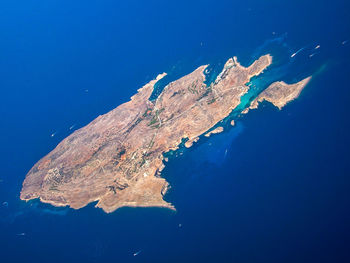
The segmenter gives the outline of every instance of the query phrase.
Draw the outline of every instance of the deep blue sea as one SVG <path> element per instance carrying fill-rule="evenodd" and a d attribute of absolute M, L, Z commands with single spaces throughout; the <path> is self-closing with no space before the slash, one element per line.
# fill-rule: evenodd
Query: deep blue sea
<path fill-rule="evenodd" d="M 350 84 L 350 2 L 346 0 L 271 0 L 267 1 L 207 0 L 148 1 L 90 0 L 1 0 L 0 8 L 0 262 L 52 262 L 315 262 L 350 262 Z M 242 108 L 260 91 L 272 82 L 278 80 L 293 82 L 312 74 L 314 78 L 298 98 L 280 111 L 267 103 L 243 116 L 234 112 L 223 123 L 225 132 L 208 138 L 203 138 L 191 148 L 171 153 L 163 175 L 173 187 L 164 198 L 176 206 L 177 212 L 159 208 L 122 208 L 108 215 L 92 204 L 82 209 L 57 208 L 34 201 L 28 203 L 18 200 L 22 182 L 29 169 L 70 133 L 126 101 L 143 85 L 164 71 L 169 73 L 169 81 L 190 72 L 201 64 L 210 64 L 214 75 L 219 72 L 227 59 L 235 55 L 243 65 L 248 65 L 258 57 L 267 53 L 274 55 L 274 65 L 250 83 L 251 90 L 242 100 Z M 233 118 L 237 124 L 230 128 L 229 121 Z M 294 58 L 289 56 L 303 48 Z"/>

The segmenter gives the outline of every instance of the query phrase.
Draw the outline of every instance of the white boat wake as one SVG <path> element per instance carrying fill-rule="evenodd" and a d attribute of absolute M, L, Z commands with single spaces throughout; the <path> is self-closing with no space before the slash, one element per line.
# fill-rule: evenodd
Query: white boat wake
<path fill-rule="evenodd" d="M 292 58 L 296 56 L 297 54 L 305 49 L 305 47 L 303 47 L 301 48 L 290 56 Z"/>

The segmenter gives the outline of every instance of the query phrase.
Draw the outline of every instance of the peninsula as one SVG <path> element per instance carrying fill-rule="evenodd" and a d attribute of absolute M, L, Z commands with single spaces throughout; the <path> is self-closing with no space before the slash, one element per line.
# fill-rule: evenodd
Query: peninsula
<path fill-rule="evenodd" d="M 308 77 L 294 84 L 288 84 L 282 81 L 272 83 L 270 86 L 261 93 L 259 95 L 251 104 L 249 108 L 252 109 L 256 109 L 259 103 L 265 100 L 271 103 L 280 109 L 285 106 L 289 102 L 297 98 L 302 90 L 307 84 L 311 79 L 311 77 Z"/>
<path fill-rule="evenodd" d="M 26 176 L 20 196 L 22 200 L 29 200 L 38 198 L 43 202 L 58 206 L 69 206 L 75 209 L 81 208 L 92 202 L 98 201 L 96 205 L 109 213 L 121 207 L 163 207 L 175 209 L 173 205 L 165 201 L 163 197 L 169 187 L 168 181 L 161 177 L 161 172 L 164 167 L 163 154 L 171 150 L 176 150 L 184 139 L 188 140 L 185 147 L 189 147 L 204 134 L 210 135 L 222 131 L 222 127 L 214 129 L 218 123 L 230 114 L 240 103 L 242 96 L 248 92 L 251 78 L 260 74 L 272 63 L 272 56 L 263 55 L 248 67 L 241 66 L 235 57 L 228 60 L 214 82 L 209 85 L 205 84 L 205 72 L 207 65 L 201 66 L 189 74 L 168 84 L 154 101 L 149 100 L 156 83 L 167 74 L 161 74 L 140 89 L 130 100 L 111 111 L 98 117 L 86 126 L 76 131 L 59 143 L 56 148 L 34 165 Z M 251 104 L 252 108 L 257 106 L 258 101 L 267 100 L 280 108 L 293 99 L 297 97 L 308 80 L 290 85 L 283 82 L 274 83 L 259 95 L 256 101 Z"/>

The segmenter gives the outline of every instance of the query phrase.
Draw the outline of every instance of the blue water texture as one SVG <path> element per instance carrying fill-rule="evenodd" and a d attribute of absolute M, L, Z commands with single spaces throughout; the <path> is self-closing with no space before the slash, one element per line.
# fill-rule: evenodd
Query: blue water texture
<path fill-rule="evenodd" d="M 349 118 L 350 2 L 343 0 L 301 0 L 239 1 L 235 0 L 121 1 L 16 0 L 0 2 L 0 146 L 0 262 L 277 262 L 350 262 L 350 219 Z M 79 210 L 53 207 L 35 200 L 26 203 L 18 199 L 23 180 L 31 167 L 73 131 L 128 100 L 143 85 L 164 71 L 169 75 L 158 83 L 152 98 L 156 98 L 168 83 L 192 71 L 200 65 L 208 64 L 207 83 L 214 81 L 229 57 L 236 56 L 242 65 L 247 66 L 264 53 L 273 55 L 273 65 L 249 82 L 250 90 L 242 99 L 238 108 L 219 124 L 224 127 L 224 132 L 207 138 L 203 136 L 190 148 L 167 153 L 168 161 L 162 174 L 172 186 L 164 198 L 175 205 L 177 211 L 159 208 L 122 208 L 108 215 L 91 204 Z M 242 115 L 241 111 L 264 89 L 274 81 L 296 82 L 310 75 L 314 78 L 297 99 L 280 110 L 265 102 L 258 109 Z"/>

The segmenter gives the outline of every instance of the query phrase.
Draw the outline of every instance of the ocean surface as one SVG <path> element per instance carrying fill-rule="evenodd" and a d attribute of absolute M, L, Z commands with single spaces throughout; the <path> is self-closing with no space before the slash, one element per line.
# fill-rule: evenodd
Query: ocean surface
<path fill-rule="evenodd" d="M 350 70 L 350 2 L 345 0 L 323 0 L 317 1 L 294 0 L 246 1 L 226 0 L 131 1 L 3 0 L 0 4 L 0 234 L 0 262 L 283 262 L 350 262 L 350 140 L 349 136 Z M 251 90 L 243 98 L 239 109 L 243 109 L 260 91 L 276 80 L 294 82 L 313 74 L 313 79 L 297 99 L 280 110 L 267 103 L 243 116 L 236 110 L 220 124 L 226 128 L 223 133 L 207 138 L 202 137 L 192 148 L 169 153 L 169 160 L 162 174 L 173 186 L 164 198 L 175 205 L 177 212 L 159 208 L 122 208 L 108 215 L 91 204 L 83 209 L 55 208 L 37 201 L 23 202 L 19 198 L 22 182 L 29 169 L 69 134 L 129 99 L 139 88 L 161 72 L 170 73 L 164 83 L 159 83 L 159 92 L 167 82 L 189 73 L 200 65 L 209 64 L 208 84 L 218 74 L 229 57 L 236 56 L 243 65 L 248 65 L 262 54 L 273 54 L 274 65 L 250 82 Z M 237 122 L 233 128 L 228 123 L 233 119 Z"/>

